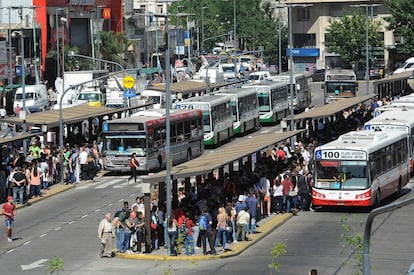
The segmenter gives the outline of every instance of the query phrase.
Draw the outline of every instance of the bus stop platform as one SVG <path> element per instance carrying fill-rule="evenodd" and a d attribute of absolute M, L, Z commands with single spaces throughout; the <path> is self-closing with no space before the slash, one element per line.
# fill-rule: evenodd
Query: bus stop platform
<path fill-rule="evenodd" d="M 282 225 L 293 216 L 290 212 L 283 214 L 273 214 L 266 218 L 262 219 L 257 223 L 259 227 L 256 228 L 256 233 L 248 235 L 249 241 L 240 241 L 236 243 L 226 244 L 226 249 L 223 251 L 222 247 L 216 248 L 216 255 L 203 255 L 203 249 L 196 247 L 194 255 L 185 255 L 185 249 L 183 246 L 181 253 L 176 256 L 172 256 L 168 255 L 168 249 L 161 247 L 157 250 L 154 250 L 150 253 L 137 254 L 133 252 L 129 253 L 116 253 L 116 257 L 121 258 L 137 260 L 167 261 L 190 261 L 213 260 L 237 256 L 269 234 L 274 230 Z M 206 251 L 210 251 L 208 247 Z"/>

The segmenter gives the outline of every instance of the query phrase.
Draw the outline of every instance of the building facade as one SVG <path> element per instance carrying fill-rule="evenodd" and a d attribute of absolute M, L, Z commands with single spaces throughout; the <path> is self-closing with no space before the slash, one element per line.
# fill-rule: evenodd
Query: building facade
<path fill-rule="evenodd" d="M 376 65 L 392 69 L 398 56 L 395 55 L 393 50 L 396 42 L 392 31 L 386 30 L 387 22 L 383 19 L 390 15 L 381 1 L 347 0 L 281 0 L 274 3 L 280 6 L 290 6 L 292 13 L 293 55 L 295 70 L 300 71 L 311 71 L 321 68 L 331 68 L 341 66 L 340 57 L 335 53 L 328 52 L 325 47 L 326 33 L 328 28 L 333 21 L 339 20 L 341 16 L 352 13 L 356 9 L 360 9 L 365 14 L 365 4 L 376 4 L 369 8 L 369 16 L 370 20 L 376 20 L 380 22 L 384 41 L 384 48 L 370 49 L 370 60 L 375 61 Z M 288 12 L 284 11 L 286 26 L 288 22 L 287 18 Z M 279 11 L 275 8 L 274 14 L 277 16 Z M 365 48 L 365 44 L 360 46 Z"/>

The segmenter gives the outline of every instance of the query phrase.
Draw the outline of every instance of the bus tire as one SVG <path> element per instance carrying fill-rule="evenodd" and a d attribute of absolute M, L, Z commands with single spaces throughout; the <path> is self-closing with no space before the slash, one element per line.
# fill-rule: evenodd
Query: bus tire
<path fill-rule="evenodd" d="M 402 192 L 402 178 L 400 175 L 397 189 L 397 195 L 398 197 L 401 196 Z"/>
<path fill-rule="evenodd" d="M 193 158 L 192 157 L 191 149 L 188 149 L 187 152 L 187 156 L 186 160 L 189 161 Z"/>
<path fill-rule="evenodd" d="M 381 192 L 379 188 L 376 193 L 376 195 L 374 207 L 377 208 L 381 206 Z"/>

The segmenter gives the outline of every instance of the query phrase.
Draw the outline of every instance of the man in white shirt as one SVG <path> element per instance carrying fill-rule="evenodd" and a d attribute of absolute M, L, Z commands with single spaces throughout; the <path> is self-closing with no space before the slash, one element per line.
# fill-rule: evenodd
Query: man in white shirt
<path fill-rule="evenodd" d="M 80 149 L 79 157 L 79 161 L 81 168 L 81 180 L 86 180 L 87 178 L 87 170 L 86 172 L 87 166 L 87 162 L 88 154 L 84 146 L 83 145 Z"/>
<path fill-rule="evenodd" d="M 114 255 L 112 251 L 113 249 L 113 241 L 115 237 L 115 231 L 111 218 L 111 214 L 107 212 L 104 219 L 100 221 L 98 228 L 98 238 L 100 239 L 102 246 L 100 252 L 100 256 L 103 257 L 113 257 Z"/>

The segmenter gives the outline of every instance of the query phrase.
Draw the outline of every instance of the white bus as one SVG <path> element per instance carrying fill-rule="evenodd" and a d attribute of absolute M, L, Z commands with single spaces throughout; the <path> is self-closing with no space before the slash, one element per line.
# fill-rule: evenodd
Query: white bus
<path fill-rule="evenodd" d="M 287 114 L 289 110 L 289 92 L 287 87 L 285 83 L 281 82 L 271 82 L 267 83 L 261 83 L 257 85 L 251 85 L 243 86 L 243 88 L 255 88 L 258 96 L 259 104 L 260 123 L 265 124 L 270 124 L 279 121 L 284 118 Z"/>
<path fill-rule="evenodd" d="M 220 90 L 215 94 L 223 95 L 227 95 L 231 97 L 231 106 L 232 110 L 233 124 L 234 134 L 241 135 L 245 134 L 247 132 L 256 128 L 260 125 L 259 118 L 259 105 L 257 96 L 256 89 L 252 88 L 247 88 L 243 89 L 239 88 L 231 88 L 227 89 Z"/>
<path fill-rule="evenodd" d="M 103 143 L 104 169 L 109 171 L 126 172 L 130 170 L 129 163 L 131 154 L 135 152 L 139 163 L 139 171 L 148 171 L 161 169 L 166 167 L 166 124 L 165 109 L 155 109 L 135 113 L 130 117 L 119 119 L 111 120 L 105 123 L 103 127 Z M 204 150 L 202 126 L 202 114 L 200 110 L 171 110 L 170 117 L 170 126 L 171 156 L 174 164 L 189 160 L 202 154 Z"/>
<path fill-rule="evenodd" d="M 312 78 L 312 74 L 305 72 L 295 72 L 293 75 L 293 83 L 294 89 L 293 87 L 294 93 L 293 101 L 294 111 L 297 112 L 304 111 L 305 109 L 310 107 L 311 103 L 311 95 L 310 82 Z M 277 75 L 272 76 L 272 82 L 284 82 L 288 86 L 289 98 L 289 105 L 290 103 L 290 73 L 282 73 Z"/>
<path fill-rule="evenodd" d="M 402 188 L 409 180 L 409 139 L 406 133 L 398 131 L 354 131 L 341 136 L 336 140 L 315 149 L 314 160 L 314 186 L 312 190 L 312 200 L 314 206 L 365 206 L 380 205 L 381 200 L 396 192 L 400 193 Z"/>
<path fill-rule="evenodd" d="M 192 97 L 182 101 L 177 102 L 173 105 L 177 109 L 198 109 L 202 110 L 203 117 L 204 143 L 207 146 L 215 146 L 219 145 L 224 141 L 230 141 L 234 134 L 233 127 L 233 122 L 231 110 L 231 100 L 230 96 L 216 95 L 210 95 Z"/>
<path fill-rule="evenodd" d="M 357 93 L 358 89 L 358 84 L 354 70 L 340 69 L 332 69 L 325 72 L 325 80 L 323 86 L 324 91 L 325 105 L 333 101 L 343 98 L 355 97 Z"/>
<path fill-rule="evenodd" d="M 405 110 L 401 109 L 394 111 L 387 111 L 365 123 L 364 127 L 366 131 L 367 130 L 375 131 L 382 130 L 401 131 L 409 136 L 410 168 L 410 174 L 413 175 L 413 171 L 414 143 L 414 110 Z"/>

